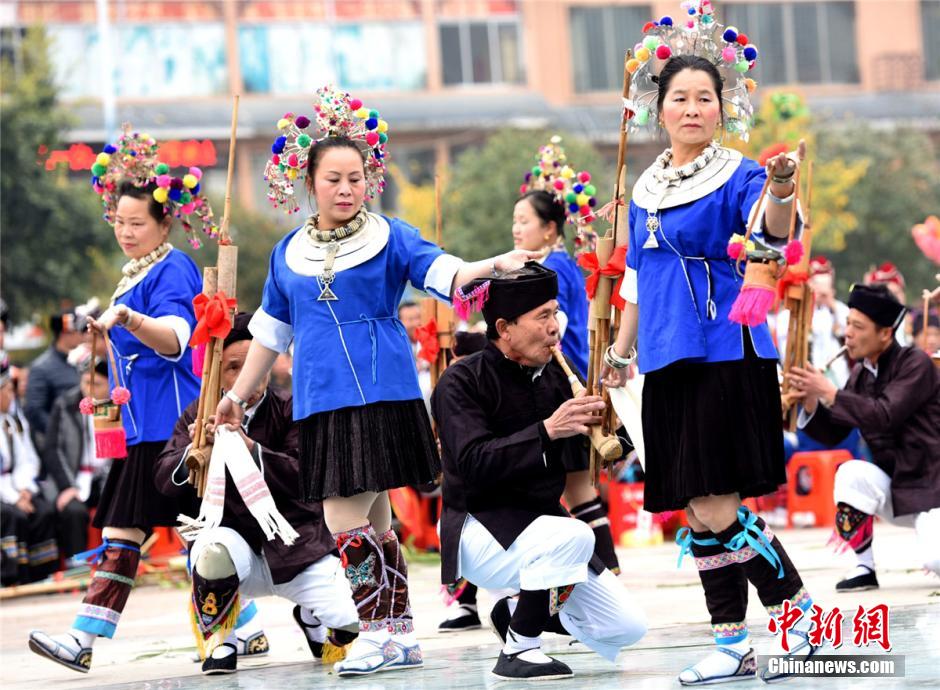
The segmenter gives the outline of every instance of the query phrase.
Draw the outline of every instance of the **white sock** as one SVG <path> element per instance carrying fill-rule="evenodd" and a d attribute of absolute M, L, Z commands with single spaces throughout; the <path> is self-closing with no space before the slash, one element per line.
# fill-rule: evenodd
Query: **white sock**
<path fill-rule="evenodd" d="M 466 604 L 459 604 L 451 613 L 446 620 L 454 620 L 469 615 L 476 614 L 478 613 L 478 609 L 476 605 Z"/>
<path fill-rule="evenodd" d="M 507 638 L 502 650 L 507 654 L 515 654 L 530 649 L 539 648 L 541 643 L 540 636 L 529 637 L 519 634 L 510 627 L 507 632 Z"/>
<path fill-rule="evenodd" d="M 731 675 L 736 671 L 740 662 L 731 656 L 716 649 L 692 666 L 704 679 Z M 749 651 L 750 647 L 749 637 L 739 642 L 727 645 L 720 645 L 719 647 L 731 650 L 743 655 Z M 696 681 L 697 677 L 689 668 L 680 673 L 680 679 L 691 682 Z"/>
<path fill-rule="evenodd" d="M 392 636 L 395 642 L 407 647 L 411 647 L 418 644 L 418 640 L 414 631 L 404 633 L 397 633 Z"/>
<path fill-rule="evenodd" d="M 867 566 L 874 573 L 875 565 L 873 555 L 873 550 L 870 545 L 866 550 L 860 553 L 856 553 L 858 566 Z M 858 574 L 864 574 L 858 567 L 859 573 L 853 573 L 852 577 Z"/>
<path fill-rule="evenodd" d="M 75 642 L 69 635 L 74 636 L 79 642 L 82 648 L 92 648 L 94 643 L 97 638 L 97 635 L 73 628 L 71 628 L 66 636 L 55 636 L 56 641 L 62 641 L 60 638 L 64 637 L 66 642 L 70 647 L 74 646 Z"/>
<path fill-rule="evenodd" d="M 309 641 L 313 642 L 324 643 L 327 637 L 327 628 L 322 623 L 319 618 L 306 608 L 300 607 L 300 619 L 305 625 L 314 627 L 305 627 L 304 632 Z"/>
<path fill-rule="evenodd" d="M 216 647 L 210 656 L 214 659 L 223 659 L 231 655 L 236 653 L 236 649 L 232 647 L 237 647 L 237 639 L 234 630 L 226 639 L 224 642 L 234 646 L 230 647 L 223 643 Z"/>

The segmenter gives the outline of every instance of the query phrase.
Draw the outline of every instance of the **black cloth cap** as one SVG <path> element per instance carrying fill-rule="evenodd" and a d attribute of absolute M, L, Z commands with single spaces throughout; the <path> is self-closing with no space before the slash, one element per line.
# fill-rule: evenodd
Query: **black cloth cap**
<path fill-rule="evenodd" d="M 885 285 L 880 284 L 876 285 L 857 285 L 853 286 L 847 305 L 852 309 L 856 309 L 866 315 L 880 327 L 888 327 L 895 329 L 900 325 L 906 312 L 906 307 L 898 302 Z"/>
<path fill-rule="evenodd" d="M 234 317 L 234 323 L 230 332 L 225 338 L 223 344 L 223 349 L 237 342 L 245 340 L 252 340 L 253 337 L 248 328 L 250 321 L 254 314 L 250 312 L 237 312 Z"/>
<path fill-rule="evenodd" d="M 453 354 L 460 357 L 472 354 L 485 348 L 487 341 L 485 334 L 479 332 L 463 331 L 457 331 L 455 335 L 453 350 Z"/>
<path fill-rule="evenodd" d="M 467 300 L 471 303 L 482 301 L 482 313 L 488 326 L 487 337 L 495 338 L 495 323 L 500 318 L 511 321 L 557 297 L 558 293 L 557 273 L 532 260 L 523 267 L 497 278 L 485 278 L 477 279 L 461 287 L 454 301 Z"/>

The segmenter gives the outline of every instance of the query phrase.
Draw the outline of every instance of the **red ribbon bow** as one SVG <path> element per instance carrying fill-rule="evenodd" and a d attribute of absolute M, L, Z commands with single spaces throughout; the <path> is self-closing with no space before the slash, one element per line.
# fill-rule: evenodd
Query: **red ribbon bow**
<path fill-rule="evenodd" d="M 798 286 L 807 283 L 809 276 L 807 271 L 798 271 L 791 268 L 786 271 L 777 284 L 777 298 L 779 302 L 785 299 L 787 291 L 790 286 Z"/>
<path fill-rule="evenodd" d="M 622 310 L 625 306 L 625 301 L 620 295 L 620 290 L 626 268 L 625 261 L 627 248 L 625 245 L 616 248 L 607 264 L 603 268 L 599 267 L 596 253 L 584 253 L 578 259 L 578 265 L 590 272 L 585 285 L 588 298 L 593 301 L 599 281 L 601 275 L 617 278 L 610 299 L 611 305 Z"/>
<path fill-rule="evenodd" d="M 192 301 L 194 307 L 197 324 L 190 341 L 192 347 L 207 343 L 211 337 L 224 338 L 228 335 L 232 327 L 230 316 L 230 311 L 236 309 L 236 299 L 228 298 L 223 291 L 219 291 L 211 297 L 203 293 L 198 294 Z"/>
<path fill-rule="evenodd" d="M 438 338 L 438 331 L 436 321 L 432 318 L 428 323 L 415 329 L 415 337 L 420 346 L 418 357 L 431 364 L 436 363 L 440 350 L 440 346 Z"/>

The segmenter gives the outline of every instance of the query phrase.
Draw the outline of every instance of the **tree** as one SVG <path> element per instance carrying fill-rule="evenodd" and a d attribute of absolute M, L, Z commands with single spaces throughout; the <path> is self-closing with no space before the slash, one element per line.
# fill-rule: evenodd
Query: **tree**
<path fill-rule="evenodd" d="M 480 148 L 467 150 L 458 158 L 451 170 L 443 200 L 443 229 L 444 243 L 448 251 L 467 260 L 478 260 L 512 249 L 511 229 L 513 206 L 519 195 L 519 189 L 525 174 L 537 160 L 538 148 L 547 143 L 555 132 L 532 130 L 505 129 L 496 133 Z M 578 171 L 589 170 L 598 190 L 598 202 L 603 205 L 609 198 L 607 190 L 611 190 L 612 170 L 590 144 L 572 135 L 562 134 L 562 143 L 570 165 Z M 606 232 L 606 224 L 599 222 L 594 231 Z M 573 235 L 573 229 L 567 225 L 566 231 L 569 241 Z"/>
<path fill-rule="evenodd" d="M 847 236 L 845 250 L 831 255 L 837 274 L 839 288 L 844 295 L 852 283 L 861 281 L 863 274 L 873 265 L 889 260 L 897 265 L 906 278 L 908 303 L 915 304 L 921 288 L 935 285 L 936 268 L 917 248 L 911 235 L 911 227 L 940 210 L 940 151 L 923 131 L 903 128 L 877 130 L 860 123 L 837 129 L 830 129 L 819 133 L 819 156 L 824 160 L 841 158 L 849 163 L 868 160 L 867 172 L 847 192 L 846 210 L 857 219 L 857 228 Z"/>
<path fill-rule="evenodd" d="M 89 185 L 70 181 L 65 170 L 48 172 L 37 158 L 37 153 L 59 147 L 62 132 L 71 125 L 71 116 L 59 103 L 48 54 L 49 46 L 45 33 L 39 27 L 27 31 L 17 62 L 5 56 L 0 67 L 2 115 L 0 122 L 0 221 L 4 240 L 0 273 L 3 282 L 0 289 L 16 320 L 28 318 L 35 312 L 52 311 L 63 298 L 79 302 L 101 289 L 93 279 L 100 278 L 102 269 L 116 270 L 113 259 L 116 249 L 112 233 L 101 217 L 101 205 Z"/>

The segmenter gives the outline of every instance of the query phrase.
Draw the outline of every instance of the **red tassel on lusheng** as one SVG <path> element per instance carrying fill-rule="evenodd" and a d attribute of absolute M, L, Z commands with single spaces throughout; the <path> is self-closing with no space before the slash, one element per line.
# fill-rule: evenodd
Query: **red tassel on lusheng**
<path fill-rule="evenodd" d="M 728 318 L 734 322 L 751 327 L 757 326 L 765 322 L 768 314 L 774 303 L 776 295 L 775 290 L 761 285 L 746 285 L 741 291 L 733 304 Z"/>
<path fill-rule="evenodd" d="M 125 431 L 122 427 L 107 429 L 96 429 L 94 434 L 95 438 L 96 455 L 99 459 L 112 458 L 127 458 L 126 436 Z"/>

